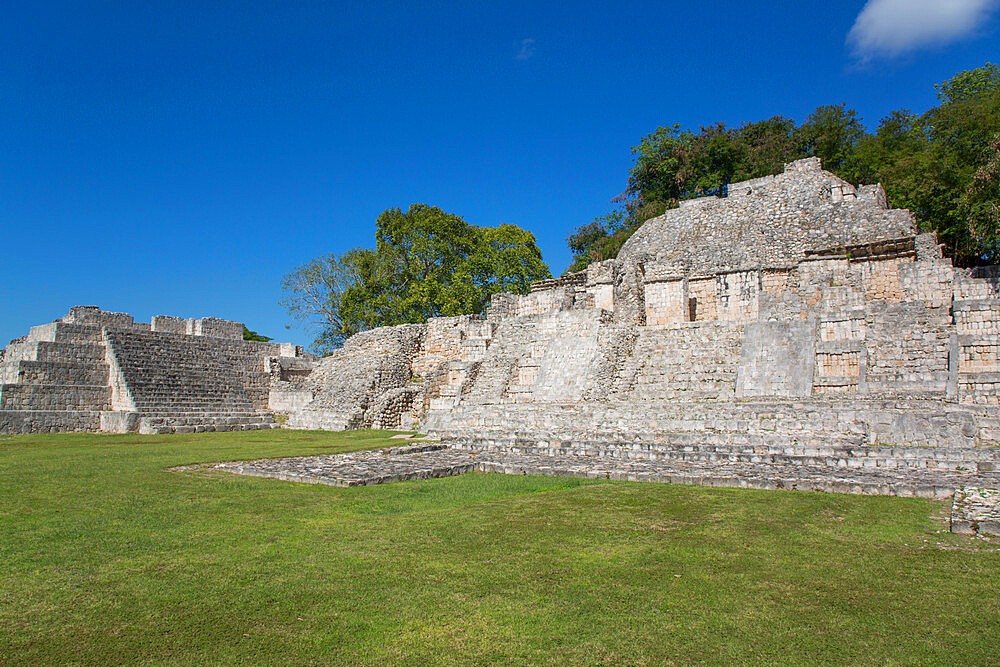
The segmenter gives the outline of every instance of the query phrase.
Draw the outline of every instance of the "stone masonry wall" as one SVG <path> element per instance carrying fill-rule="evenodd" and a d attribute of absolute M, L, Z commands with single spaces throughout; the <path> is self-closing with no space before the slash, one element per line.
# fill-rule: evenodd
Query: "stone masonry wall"
<path fill-rule="evenodd" d="M 59 322 L 39 326 L 6 347 L 0 380 L 0 428 L 92 428 L 95 413 L 103 424 L 131 424 L 124 415 L 146 411 L 138 428 L 168 428 L 157 414 L 197 409 L 248 414 L 268 406 L 287 411 L 289 428 L 418 428 L 483 449 L 546 451 L 629 458 L 657 457 L 658 448 L 738 448 L 746 456 L 798 447 L 912 446 L 959 449 L 1000 446 L 1000 268 L 958 269 L 944 258 L 933 234 L 919 234 L 909 212 L 889 209 L 882 186 L 855 187 L 822 170 L 817 159 L 790 163 L 781 175 L 730 185 L 728 197 L 697 199 L 642 225 L 615 259 L 593 264 L 585 271 L 535 285 L 530 295 L 495 294 L 485 317 L 464 316 L 362 332 L 324 360 L 304 359 L 292 345 L 242 342 L 242 324 L 222 320 L 157 317 L 147 326 L 125 314 L 78 306 Z"/>

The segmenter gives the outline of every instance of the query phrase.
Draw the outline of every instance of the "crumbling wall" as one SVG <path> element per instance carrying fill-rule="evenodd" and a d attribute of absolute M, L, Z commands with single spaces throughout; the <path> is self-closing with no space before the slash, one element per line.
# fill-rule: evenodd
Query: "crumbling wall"
<path fill-rule="evenodd" d="M 666 261 L 683 266 L 688 274 L 792 265 L 799 262 L 809 250 L 840 247 L 888 238 L 913 236 L 917 226 L 910 212 L 886 209 L 884 193 L 881 189 L 863 188 L 860 192 L 831 173 L 823 171 L 817 157 L 787 164 L 783 174 L 730 185 L 726 198 L 708 197 L 681 202 L 681 206 L 647 222 L 631 236 L 619 253 L 619 260 Z"/>
<path fill-rule="evenodd" d="M 411 367 L 418 354 L 428 325 L 409 324 L 376 329 L 360 333 L 347 340 L 342 348 L 320 361 L 303 384 L 303 389 L 313 392 L 313 399 L 303 408 L 292 413 L 287 424 L 294 428 L 324 428 L 334 430 L 370 426 L 372 417 L 365 412 L 386 392 L 406 387 L 413 376 Z"/>

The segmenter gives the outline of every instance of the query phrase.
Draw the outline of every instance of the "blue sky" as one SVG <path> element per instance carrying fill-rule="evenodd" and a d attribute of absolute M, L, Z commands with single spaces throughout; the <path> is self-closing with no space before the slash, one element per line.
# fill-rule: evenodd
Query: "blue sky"
<path fill-rule="evenodd" d="M 143 321 L 156 314 L 237 319 L 274 338 L 308 344 L 311 333 L 293 326 L 279 304 L 281 276 L 317 255 L 373 245 L 374 219 L 386 208 L 419 202 L 435 205 L 478 225 L 516 224 L 533 231 L 554 274 L 562 271 L 571 259 L 564 240 L 573 228 L 609 210 L 609 200 L 623 189 L 632 145 L 660 125 L 736 124 L 782 114 L 802 121 L 817 105 L 846 102 L 873 128 L 892 109 L 926 110 L 935 103 L 934 83 L 999 57 L 996 3 L 989 0 L 880 0 L 847 2 L 699 3 L 385 2 L 184 3 L 5 3 L 0 34 L 0 345 L 80 304 L 130 312 Z"/>

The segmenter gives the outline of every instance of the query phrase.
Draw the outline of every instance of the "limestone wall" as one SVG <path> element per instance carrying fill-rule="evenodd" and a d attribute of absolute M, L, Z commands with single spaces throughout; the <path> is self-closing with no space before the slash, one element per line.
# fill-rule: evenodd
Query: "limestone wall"
<path fill-rule="evenodd" d="M 287 425 L 293 428 L 322 428 L 334 430 L 371 426 L 376 419 L 383 426 L 381 417 L 372 410 L 378 406 L 380 397 L 387 392 L 408 387 L 414 377 L 413 366 L 421 352 L 421 343 L 425 337 L 428 326 L 413 324 L 382 328 L 361 333 L 350 338 L 342 348 L 320 361 L 298 391 L 310 391 L 314 398 L 303 408 L 291 411 Z M 438 338 L 447 349 L 447 334 Z M 394 412 L 398 406 L 392 405 Z"/>

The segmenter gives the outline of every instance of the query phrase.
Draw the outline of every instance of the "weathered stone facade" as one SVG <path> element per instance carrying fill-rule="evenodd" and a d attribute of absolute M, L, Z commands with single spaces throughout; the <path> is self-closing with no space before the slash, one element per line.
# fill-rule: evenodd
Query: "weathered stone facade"
<path fill-rule="evenodd" d="M 135 322 L 129 314 L 106 312 L 94 306 L 77 306 L 58 321 L 33 327 L 28 335 L 12 341 L 4 351 L 0 365 L 0 433 L 40 433 L 88 431 L 161 433 L 270 428 L 276 426 L 268 405 L 271 382 L 287 381 L 311 370 L 313 355 L 304 356 L 295 345 L 243 341 L 243 324 L 214 318 L 188 319 L 156 315 L 149 324 Z"/>
<path fill-rule="evenodd" d="M 356 336 L 297 385 L 272 385 L 271 404 L 293 405 L 288 423 L 292 428 L 417 427 L 467 449 L 529 455 L 548 452 L 642 460 L 665 460 L 683 449 L 726 448 L 798 457 L 808 447 L 947 449 L 959 471 L 967 457 L 973 468 L 990 469 L 991 447 L 1000 443 L 1000 269 L 958 269 L 944 258 L 933 234 L 919 234 L 909 211 L 888 209 L 881 186 L 851 187 L 810 159 L 787 165 L 784 174 L 730 186 L 728 197 L 696 200 L 647 222 L 624 247 L 617 259 L 591 265 L 586 271 L 538 284 L 529 295 L 495 295 L 486 317 L 440 318 L 426 324 L 379 329 Z"/>

